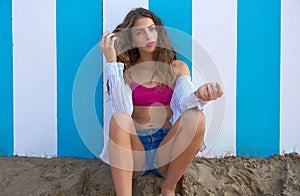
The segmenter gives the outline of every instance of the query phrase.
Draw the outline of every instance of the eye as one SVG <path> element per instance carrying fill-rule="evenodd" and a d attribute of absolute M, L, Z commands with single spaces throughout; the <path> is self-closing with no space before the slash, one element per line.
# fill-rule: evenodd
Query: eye
<path fill-rule="evenodd" d="M 138 36 L 142 35 L 142 31 L 137 31 L 136 34 L 136 36 Z"/>
<path fill-rule="evenodd" d="M 151 26 L 149 29 L 150 32 L 151 30 L 151 32 L 156 30 L 156 27 L 155 26 Z"/>

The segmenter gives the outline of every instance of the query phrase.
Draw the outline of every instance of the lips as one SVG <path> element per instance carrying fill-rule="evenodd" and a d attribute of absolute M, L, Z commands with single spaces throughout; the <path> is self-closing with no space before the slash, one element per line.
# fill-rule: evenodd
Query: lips
<path fill-rule="evenodd" d="M 152 47 L 155 46 L 155 42 L 149 42 L 149 44 L 148 42 L 146 46 L 148 47 Z"/>

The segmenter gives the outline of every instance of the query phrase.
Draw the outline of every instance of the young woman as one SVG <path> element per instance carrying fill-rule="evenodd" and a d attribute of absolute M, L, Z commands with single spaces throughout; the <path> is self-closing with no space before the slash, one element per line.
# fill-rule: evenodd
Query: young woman
<path fill-rule="evenodd" d="M 115 31 L 103 34 L 100 46 L 107 61 L 105 74 L 107 79 L 108 92 L 113 112 L 106 135 L 104 148 L 100 156 L 106 163 L 110 164 L 114 184 L 117 195 L 132 195 L 132 178 L 152 172 L 155 176 L 166 177 L 160 191 L 162 195 L 175 195 L 176 185 L 202 145 L 205 129 L 205 117 L 202 111 L 203 106 L 207 101 L 214 100 L 222 96 L 224 87 L 218 83 L 208 83 L 201 86 L 195 91 L 192 83 L 188 66 L 182 61 L 176 59 L 176 53 L 173 49 L 161 20 L 151 11 L 142 8 L 138 8 L 129 12 L 122 23 L 116 27 Z"/>

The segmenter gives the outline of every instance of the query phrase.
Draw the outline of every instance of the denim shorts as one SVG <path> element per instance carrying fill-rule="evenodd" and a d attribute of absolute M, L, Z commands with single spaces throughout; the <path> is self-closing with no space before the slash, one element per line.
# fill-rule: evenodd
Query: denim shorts
<path fill-rule="evenodd" d="M 161 142 L 167 134 L 169 132 L 170 128 L 150 128 L 152 129 L 142 130 L 137 130 L 137 133 L 144 147 L 146 155 L 146 158 L 142 174 L 141 175 L 143 176 L 151 172 L 155 175 L 161 177 L 166 177 L 166 176 L 158 171 L 157 154 L 157 150 Z"/>

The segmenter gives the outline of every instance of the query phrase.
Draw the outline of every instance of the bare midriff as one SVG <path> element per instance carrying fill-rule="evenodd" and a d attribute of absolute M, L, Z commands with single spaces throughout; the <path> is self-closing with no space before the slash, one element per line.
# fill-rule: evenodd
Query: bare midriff
<path fill-rule="evenodd" d="M 132 117 L 133 118 L 136 130 L 144 130 L 152 128 L 169 128 L 171 127 L 171 123 L 169 121 L 172 115 L 172 110 L 171 112 L 170 106 L 134 106 Z"/>

